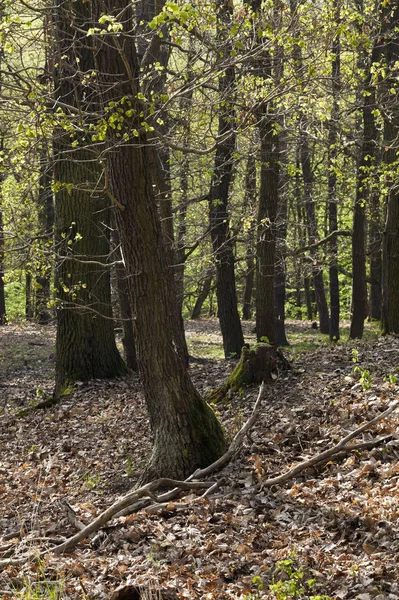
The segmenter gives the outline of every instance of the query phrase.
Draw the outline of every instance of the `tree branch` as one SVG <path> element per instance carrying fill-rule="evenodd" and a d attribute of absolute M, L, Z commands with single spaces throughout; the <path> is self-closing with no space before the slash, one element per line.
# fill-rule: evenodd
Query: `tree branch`
<path fill-rule="evenodd" d="M 324 238 L 312 244 L 307 245 L 292 251 L 291 255 L 296 256 L 306 252 L 317 248 L 328 243 L 332 239 L 337 236 L 343 236 L 352 237 L 352 231 L 348 230 L 335 230 L 329 234 Z"/>

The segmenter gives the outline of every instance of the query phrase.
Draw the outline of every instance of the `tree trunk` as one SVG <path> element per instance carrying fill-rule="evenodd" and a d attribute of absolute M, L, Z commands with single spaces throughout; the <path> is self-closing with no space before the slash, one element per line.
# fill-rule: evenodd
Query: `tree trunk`
<path fill-rule="evenodd" d="M 329 165 L 328 178 L 328 200 L 329 232 L 332 233 L 338 229 L 338 209 L 336 163 L 338 156 L 338 133 L 339 111 L 341 47 L 340 42 L 340 38 L 337 34 L 333 42 L 332 49 L 332 100 L 333 102 L 329 124 L 329 140 L 328 161 Z M 339 322 L 340 320 L 340 303 L 338 269 L 338 239 L 335 235 L 331 240 L 330 245 L 330 265 L 329 269 L 330 289 L 330 341 L 337 342 L 340 338 Z M 340 9 L 339 0 L 335 0 L 334 3 L 335 22 L 338 28 L 340 21 Z"/>
<path fill-rule="evenodd" d="M 25 317 L 27 321 L 32 321 L 34 317 L 34 298 L 32 280 L 32 274 L 29 266 L 25 271 Z"/>
<path fill-rule="evenodd" d="M 112 193 L 117 203 L 116 219 L 125 260 L 131 299 L 135 318 L 134 325 L 140 376 L 146 398 L 154 440 L 152 456 L 143 479 L 152 479 L 159 476 L 183 478 L 199 467 L 207 466 L 226 450 L 223 432 L 214 414 L 195 389 L 173 342 L 171 306 L 176 300 L 173 289 L 169 285 L 163 238 L 153 190 L 149 156 L 148 140 L 142 126 L 140 114 L 143 108 L 137 96 L 139 91 L 139 66 L 133 37 L 128 33 L 132 30 L 131 5 L 128 0 L 106 1 L 94 0 L 95 22 L 102 12 L 123 20 L 123 29 L 116 37 L 106 31 L 95 39 L 98 78 L 104 103 L 113 102 L 118 106 L 122 98 L 127 97 L 132 111 L 125 115 L 121 131 L 108 130 L 108 150 L 106 156 Z M 123 141 L 117 136 L 121 133 Z"/>
<path fill-rule="evenodd" d="M 214 276 L 214 268 L 207 269 L 208 270 L 203 283 L 202 288 L 199 294 L 195 304 L 191 315 L 191 319 L 195 320 L 201 318 L 201 313 L 202 307 L 209 294 L 211 288 L 212 280 Z"/>
<path fill-rule="evenodd" d="M 305 114 L 300 112 L 299 119 L 300 159 L 304 189 L 304 201 L 307 219 L 308 229 L 308 239 L 310 244 L 314 243 L 318 237 L 315 203 L 313 196 L 313 177 L 309 144 L 308 125 L 307 119 Z M 316 303 L 320 322 L 320 332 L 327 335 L 330 331 L 328 309 L 325 292 L 322 268 L 318 265 L 317 254 L 315 250 L 311 250 L 310 255 L 313 265 L 312 272 L 312 276 L 316 299 Z M 298 44 L 294 44 L 293 52 L 293 56 L 299 77 L 301 77 L 301 73 L 303 68 L 303 61 L 301 48 Z M 295 12 L 298 4 L 296 1 L 291 3 L 291 9 L 294 20 L 296 17 Z"/>
<path fill-rule="evenodd" d="M 0 326 L 6 325 L 7 321 L 6 316 L 5 291 L 5 285 L 4 280 L 5 268 L 4 264 L 5 254 L 5 247 L 3 219 L 3 213 L 0 206 Z"/>
<path fill-rule="evenodd" d="M 382 313 L 382 226 L 381 203 L 379 189 L 373 189 L 371 193 L 369 232 L 369 243 L 370 273 L 371 285 L 370 283 L 369 314 L 372 319 L 380 321 Z"/>
<path fill-rule="evenodd" d="M 356 193 L 354 212 L 352 243 L 352 266 L 353 270 L 352 291 L 352 317 L 350 331 L 350 339 L 362 338 L 364 329 L 364 321 L 367 315 L 366 251 L 366 208 L 370 195 L 370 184 L 375 166 L 375 158 L 376 154 L 375 143 L 378 138 L 373 111 L 375 107 L 375 96 L 371 73 L 372 65 L 376 57 L 373 51 L 368 67 L 364 84 L 362 117 L 363 123 L 363 138 L 358 161 Z M 363 53 L 359 58 L 359 67 L 363 68 L 366 58 Z"/>
<path fill-rule="evenodd" d="M 243 347 L 240 360 L 231 374 L 227 379 L 226 383 L 213 391 L 208 398 L 209 403 L 218 403 L 225 400 L 229 391 L 238 391 L 247 386 L 262 383 L 263 381 L 270 382 L 277 377 L 276 373 L 280 370 L 285 370 L 292 367 L 280 351 L 268 344 L 258 344 L 255 348 Z"/>
<path fill-rule="evenodd" d="M 55 397 L 62 394 L 63 390 L 78 380 L 113 377 L 127 373 L 126 367 L 116 347 L 111 309 L 110 273 L 106 263 L 110 251 L 109 236 L 110 214 L 109 202 L 93 191 L 98 188 L 99 172 L 92 151 L 86 147 L 86 130 L 90 124 L 88 119 L 84 123 L 80 120 L 73 137 L 61 127 L 57 130 L 54 142 L 54 176 L 57 189 L 55 209 L 55 234 L 57 257 L 55 280 L 58 300 L 57 309 L 56 367 Z M 80 2 L 72 4 L 67 0 L 55 0 L 57 50 L 60 57 L 55 76 L 55 98 L 66 106 L 75 107 L 64 117 L 73 123 L 79 113 L 85 114 L 98 109 L 98 100 L 94 97 L 90 88 L 90 74 L 95 70 L 92 52 L 87 46 L 87 37 L 84 31 L 90 11 L 90 4 Z M 87 78 L 87 84 L 82 83 L 84 73 Z"/>
<path fill-rule="evenodd" d="M 234 131 L 235 113 L 233 102 L 235 91 L 235 75 L 234 66 L 229 62 L 219 80 L 219 91 L 220 101 L 218 131 L 219 138 L 228 135 L 223 142 L 219 143 L 216 150 L 213 177 L 210 190 L 209 213 L 211 236 L 216 268 L 216 290 L 218 309 L 218 316 L 221 329 L 225 357 L 239 356 L 244 343 L 244 339 L 238 311 L 235 278 L 235 264 L 232 244 L 230 235 L 228 205 L 229 193 L 232 180 L 236 136 Z M 231 17 L 231 5 L 225 0 L 217 0 L 218 34 L 219 42 L 225 45 L 221 51 L 225 55 L 229 56 L 230 42 L 226 43 L 223 39 L 226 34 L 226 26 Z"/>
<path fill-rule="evenodd" d="M 286 285 L 286 263 L 288 200 L 287 190 L 289 185 L 288 164 L 287 132 L 285 114 L 276 114 L 279 133 L 279 153 L 278 157 L 279 163 L 278 206 L 276 218 L 276 233 L 275 283 L 274 281 L 275 293 L 276 328 L 276 346 L 290 346 L 286 336 L 285 323 Z M 284 43 L 277 42 L 275 46 L 274 67 L 274 81 L 277 89 L 284 76 L 285 58 Z M 285 7 L 280 1 L 274 0 L 273 5 L 273 26 L 276 31 L 281 31 L 285 17 Z"/>
<path fill-rule="evenodd" d="M 145 96 L 157 98 L 166 93 L 166 76 L 169 57 L 170 53 L 166 45 L 160 45 L 160 33 L 151 31 L 148 24 L 164 6 L 165 0 L 155 2 L 150 1 L 138 4 L 138 27 L 144 29 L 143 33 L 148 35 L 139 36 L 139 43 L 140 53 L 144 53 L 141 65 L 143 77 L 146 81 L 145 88 Z M 173 211 L 172 210 L 172 192 L 170 174 L 170 167 L 171 159 L 169 146 L 161 143 L 149 147 L 148 155 L 150 159 L 152 176 L 159 208 L 169 271 L 167 275 L 169 279 L 169 285 L 176 289 L 175 265 L 176 261 Z M 171 306 L 171 312 L 174 342 L 181 357 L 186 367 L 190 365 L 180 301 Z M 166 136 L 167 130 L 167 115 L 163 114 L 163 121 L 155 123 L 156 127 Z M 144 60 L 149 46 L 154 39 L 156 43 L 152 44 L 151 59 Z M 162 108 L 159 100 L 155 105 L 155 115 Z M 168 39 L 167 29 L 163 28 L 162 37 Z M 159 64 L 163 68 L 159 69 L 153 69 L 153 64 Z M 152 124 L 152 117 L 148 114 L 148 123 Z M 147 41 L 149 34 L 151 41 Z"/>
<path fill-rule="evenodd" d="M 242 311 L 242 316 L 245 321 L 251 319 L 252 313 L 252 297 L 254 284 L 255 274 L 255 220 L 253 216 L 256 200 L 256 167 L 255 156 L 251 147 L 247 162 L 245 182 L 245 193 L 243 205 L 243 213 L 249 220 L 249 224 L 246 235 L 246 251 L 245 260 L 246 264 L 245 279 L 242 301 L 243 306 Z"/>
<path fill-rule="evenodd" d="M 382 313 L 383 334 L 395 333 L 399 334 L 399 193 L 397 178 L 397 172 L 399 125 L 399 109 L 397 97 L 392 94 L 392 88 L 397 90 L 397 67 L 399 59 L 399 7 L 397 3 L 387 3 L 382 1 L 380 7 L 382 36 L 381 37 L 382 52 L 387 71 L 384 81 L 380 83 L 380 101 L 384 118 L 384 150 L 386 200 L 386 217 L 383 235 Z"/>
<path fill-rule="evenodd" d="M 275 121 L 263 116 L 260 126 L 261 150 L 261 174 L 257 223 L 258 227 L 256 284 L 256 333 L 258 341 L 267 341 L 272 345 L 276 345 L 276 327 L 275 290 L 276 232 L 275 232 L 278 201 L 279 175 L 279 154 L 278 137 L 274 130 Z"/>
<path fill-rule="evenodd" d="M 307 315 L 307 319 L 309 320 L 313 320 L 313 311 L 311 294 L 310 283 L 310 278 L 305 276 L 304 279 L 304 286 L 306 305 Z"/>
<path fill-rule="evenodd" d="M 305 123 L 300 135 L 301 141 L 301 158 L 302 172 L 304 184 L 304 199 L 309 230 L 308 239 L 310 244 L 314 244 L 318 236 L 315 207 L 315 203 L 313 197 L 313 177 L 311 169 L 310 156 L 308 137 Z M 323 273 L 320 266 L 318 266 L 317 255 L 316 250 L 310 250 L 310 256 L 313 264 L 312 271 L 312 276 L 320 325 L 320 332 L 324 334 L 329 334 L 329 324 L 328 309 L 325 292 L 323 277 Z"/>
<path fill-rule="evenodd" d="M 119 235 L 118 231 L 114 228 L 112 234 L 112 240 L 115 247 L 114 255 L 117 261 L 115 270 L 117 283 L 117 289 L 120 311 L 120 315 L 122 320 L 123 336 L 122 340 L 124 352 L 124 357 L 127 367 L 133 371 L 138 371 L 137 357 L 133 326 L 133 314 L 130 300 L 129 287 L 126 270 L 121 251 Z"/>
<path fill-rule="evenodd" d="M 44 243 L 44 248 L 48 247 L 53 239 L 54 215 L 54 201 L 52 189 L 52 173 L 49 166 L 51 164 L 45 148 L 41 149 L 41 159 L 39 185 L 38 206 L 38 212 L 39 224 L 42 235 L 46 236 Z M 40 324 L 47 324 L 51 320 L 53 316 L 49 308 L 51 297 L 52 261 L 46 260 L 42 260 L 38 266 L 39 272 L 36 277 L 35 320 Z"/>

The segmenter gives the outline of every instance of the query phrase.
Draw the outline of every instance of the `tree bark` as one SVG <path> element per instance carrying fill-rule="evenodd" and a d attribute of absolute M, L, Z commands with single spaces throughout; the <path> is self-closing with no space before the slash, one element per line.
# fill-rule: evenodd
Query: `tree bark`
<path fill-rule="evenodd" d="M 229 224 L 228 202 L 233 173 L 234 154 L 236 139 L 234 131 L 234 123 L 235 113 L 233 102 L 235 91 L 235 72 L 230 60 L 230 41 L 226 42 L 228 24 L 231 17 L 231 5 L 225 0 L 217 0 L 218 40 L 222 46 L 220 51 L 226 62 L 223 72 L 219 79 L 219 93 L 220 101 L 218 131 L 218 137 L 226 136 L 225 140 L 219 143 L 216 150 L 213 177 L 210 190 L 209 211 L 210 229 L 216 269 L 216 290 L 219 320 L 221 329 L 225 357 L 239 356 L 244 343 L 244 339 L 238 311 L 235 276 L 235 264 Z"/>
<path fill-rule="evenodd" d="M 42 147 L 40 155 L 41 159 L 39 184 L 38 207 L 38 215 L 41 233 L 47 237 L 43 243 L 45 250 L 53 240 L 54 216 L 54 199 L 51 185 L 52 181 L 51 160 L 47 155 L 46 148 Z M 40 324 L 47 324 L 52 319 L 53 315 L 49 308 L 49 304 L 51 299 L 51 284 L 53 265 L 53 261 L 49 261 L 44 253 L 44 258 L 38 266 L 39 272 L 36 276 L 36 290 L 34 318 Z"/>
<path fill-rule="evenodd" d="M 337 206 L 338 202 L 337 189 L 336 161 L 338 156 L 338 150 L 337 146 L 338 140 L 339 106 L 340 84 L 340 74 L 341 52 L 340 36 L 338 34 L 333 41 L 332 50 L 332 71 L 331 75 L 332 85 L 332 101 L 333 101 L 329 125 L 329 141 L 328 161 L 329 165 L 328 180 L 328 199 L 329 233 L 335 232 L 338 228 L 338 213 Z M 340 313 L 340 303 L 338 269 L 338 239 L 335 235 L 330 242 L 330 265 L 329 269 L 330 289 L 330 341 L 337 342 L 340 338 L 340 331 L 339 327 Z M 340 21 L 340 9 L 339 0 L 335 0 L 334 3 L 335 22 L 338 28 Z"/>
<path fill-rule="evenodd" d="M 133 326 L 133 320 L 134 316 L 132 310 L 130 298 L 128 280 L 125 265 L 121 251 L 119 235 L 117 229 L 113 228 L 112 239 L 115 249 L 113 256 L 115 256 L 117 262 L 115 268 L 117 284 L 117 289 L 120 311 L 120 315 L 122 320 L 123 336 L 122 340 L 124 352 L 124 359 L 127 367 L 133 371 L 138 371 L 137 357 Z"/>
<path fill-rule="evenodd" d="M 279 177 L 279 145 L 278 136 L 274 130 L 275 122 L 269 118 L 263 117 L 260 124 L 261 152 L 261 173 L 257 222 L 258 228 L 256 286 L 256 333 L 258 341 L 267 341 L 272 345 L 276 344 L 275 288 L 276 234 L 276 220 L 278 201 Z"/>
<path fill-rule="evenodd" d="M 385 78 L 380 84 L 380 105 L 382 109 L 384 121 L 384 149 L 386 204 L 386 217 L 383 235 L 382 309 L 382 322 L 384 334 L 394 333 L 399 335 L 399 191 L 397 181 L 397 172 L 399 124 L 399 109 L 397 97 L 392 94 L 392 88 L 397 90 L 397 67 L 399 59 L 399 7 L 397 3 L 387 3 L 382 1 L 380 7 L 382 39 L 381 38 L 382 54 L 387 71 Z"/>
<path fill-rule="evenodd" d="M 214 275 L 214 271 L 213 267 L 209 269 L 208 268 L 202 287 L 195 304 L 191 315 L 191 319 L 195 320 L 201 318 L 201 313 L 202 307 L 209 294 L 211 287 L 212 282 Z"/>
<path fill-rule="evenodd" d="M 302 111 L 299 115 L 300 162 L 301 164 L 304 192 L 304 201 L 307 219 L 308 229 L 308 240 L 310 244 L 314 243 L 318 237 L 315 203 L 313 196 L 313 177 L 309 144 L 308 125 L 306 116 Z M 316 250 L 310 250 L 310 256 L 313 264 L 312 275 L 320 324 L 320 332 L 324 334 L 329 334 L 329 318 L 323 278 L 323 273 L 321 267 L 318 263 Z M 294 44 L 293 55 L 298 73 L 300 78 L 303 67 L 302 51 L 299 44 Z M 296 16 L 295 12 L 298 2 L 293 2 L 291 6 L 292 15 L 295 20 Z"/>
<path fill-rule="evenodd" d="M 55 234 L 57 258 L 55 281 L 58 300 L 57 311 L 56 364 L 55 396 L 59 395 L 77 380 L 114 377 L 128 373 L 126 367 L 116 347 L 111 309 L 110 273 L 106 263 L 110 251 L 109 236 L 110 212 L 109 202 L 96 192 L 100 172 L 91 149 L 86 147 L 86 135 L 91 123 L 80 120 L 72 139 L 68 127 L 60 126 L 56 132 L 54 143 L 54 176 L 57 189 L 55 208 Z M 98 109 L 98 101 L 93 95 L 90 86 L 90 74 L 95 70 L 92 52 L 87 46 L 87 36 L 83 30 L 90 12 L 90 4 L 81 1 L 73 3 L 68 0 L 55 0 L 56 50 L 60 59 L 55 74 L 55 98 L 73 109 L 63 115 L 67 123 L 74 123 L 78 113 L 86 114 Z M 81 83 L 86 76 L 88 83 Z"/>
<path fill-rule="evenodd" d="M 3 213 L 0 206 L 0 326 L 7 324 L 6 312 L 5 295 L 5 285 L 4 281 L 5 269 L 4 263 L 5 257 L 5 243 L 4 236 Z"/>
<path fill-rule="evenodd" d="M 160 33 L 151 31 L 148 24 L 164 6 L 165 0 L 140 2 L 138 6 L 138 26 L 144 30 L 145 35 L 139 37 L 138 47 L 143 54 L 141 63 L 143 78 L 146 79 L 145 90 L 145 96 L 158 98 L 161 94 L 165 94 L 167 69 L 170 52 L 166 50 L 167 46 L 160 44 Z M 160 142 L 155 145 L 150 145 L 148 154 L 152 166 L 151 171 L 159 208 L 169 271 L 168 276 L 170 285 L 176 289 L 177 280 L 175 269 L 176 260 L 174 226 L 174 220 L 172 208 L 172 192 L 170 174 L 170 147 Z M 177 300 L 177 294 L 175 294 L 176 302 L 171 308 L 172 324 L 174 332 L 174 342 L 181 357 L 186 367 L 189 367 L 189 357 L 181 308 L 182 304 Z M 154 123 L 164 136 L 167 132 L 167 125 L 168 115 L 163 114 L 163 123 Z M 156 43 L 152 45 L 151 58 L 145 61 L 144 59 L 151 43 L 146 40 L 148 34 L 153 42 L 154 38 Z M 160 114 L 161 105 L 160 101 L 155 101 L 155 113 Z M 163 38 L 168 39 L 168 30 L 164 27 L 162 33 Z M 153 69 L 154 63 L 159 63 L 163 69 Z M 151 115 L 148 115 L 148 122 L 152 123 Z"/>
<path fill-rule="evenodd" d="M 366 206 L 370 197 L 370 183 L 375 168 L 376 148 L 375 144 L 378 138 L 373 111 L 375 107 L 375 95 L 371 72 L 372 65 L 376 58 L 374 50 L 371 57 L 367 58 L 364 52 L 359 56 L 359 67 L 364 68 L 366 62 L 369 62 L 366 73 L 362 97 L 364 98 L 362 110 L 363 132 L 362 144 L 358 161 L 356 193 L 354 212 L 352 243 L 352 266 L 353 270 L 352 291 L 352 304 L 353 310 L 350 331 L 350 339 L 362 338 L 364 329 L 364 321 L 367 316 L 368 309 L 367 298 L 366 261 Z"/>
<path fill-rule="evenodd" d="M 242 316 L 245 321 L 251 319 L 252 313 L 252 298 L 255 275 L 255 220 L 253 214 L 256 201 L 256 167 L 255 156 L 251 147 L 247 162 L 245 182 L 245 193 L 243 205 L 243 212 L 249 219 L 249 226 L 246 235 L 246 251 L 245 258 L 246 266 L 244 288 L 242 300 L 243 307 L 242 310 Z"/>
<path fill-rule="evenodd" d="M 205 466 L 223 454 L 225 447 L 223 432 L 214 414 L 195 389 L 176 348 L 171 330 L 172 316 L 172 304 L 176 301 L 173 289 L 169 285 L 162 232 L 153 189 L 147 136 L 141 124 L 143 107 L 138 98 L 139 86 L 139 65 L 134 42 L 131 6 L 128 0 L 93 0 L 96 21 L 102 12 L 122 19 L 124 29 L 116 36 L 106 32 L 95 39 L 98 78 L 101 88 L 103 103 L 114 102 L 119 106 L 122 98 L 126 98 L 132 110 L 125 114 L 121 131 L 108 130 L 106 157 L 112 194 L 117 204 L 116 219 L 125 260 L 131 299 L 135 316 L 134 325 L 140 376 L 144 390 L 154 439 L 152 456 L 143 478 L 151 480 L 158 475 L 181 478 L 191 473 L 196 467 Z"/>

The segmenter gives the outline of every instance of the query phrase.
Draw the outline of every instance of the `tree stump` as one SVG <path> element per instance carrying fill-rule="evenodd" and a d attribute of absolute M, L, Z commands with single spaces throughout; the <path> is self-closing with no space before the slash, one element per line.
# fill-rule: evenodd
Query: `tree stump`
<path fill-rule="evenodd" d="M 284 356 L 281 351 L 268 344 L 258 344 L 252 348 L 245 346 L 242 348 L 241 357 L 239 362 L 227 380 L 225 384 L 214 390 L 210 394 L 206 400 L 210 403 L 218 403 L 223 401 L 230 390 L 234 392 L 251 385 L 255 384 L 259 384 L 263 381 L 271 381 L 276 378 L 278 370 L 286 370 L 292 368 L 289 362 Z"/>

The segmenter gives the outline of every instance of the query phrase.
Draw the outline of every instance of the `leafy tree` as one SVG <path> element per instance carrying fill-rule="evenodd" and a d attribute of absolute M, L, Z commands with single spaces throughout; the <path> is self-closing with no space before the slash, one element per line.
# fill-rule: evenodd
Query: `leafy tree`
<path fill-rule="evenodd" d="M 131 4 L 126 0 L 100 2 L 96 0 L 90 4 L 93 8 L 94 26 L 89 28 L 95 49 L 98 82 L 103 106 L 102 120 L 107 124 L 106 159 L 111 192 L 117 205 L 116 220 L 120 236 L 130 289 L 130 296 L 135 316 L 135 332 L 139 369 L 150 417 L 154 440 L 152 458 L 143 477 L 152 478 L 161 474 L 174 477 L 186 476 L 197 467 L 209 464 L 225 450 L 223 432 L 214 414 L 195 389 L 174 344 L 171 316 L 172 303 L 176 301 L 172 289 L 168 284 L 167 263 L 159 216 L 155 201 L 150 169 L 148 132 L 145 118 L 146 112 L 141 85 L 139 64 L 133 32 L 134 28 Z M 114 119 L 118 120 L 117 127 L 108 126 Z"/>

